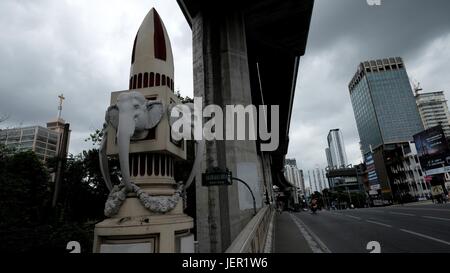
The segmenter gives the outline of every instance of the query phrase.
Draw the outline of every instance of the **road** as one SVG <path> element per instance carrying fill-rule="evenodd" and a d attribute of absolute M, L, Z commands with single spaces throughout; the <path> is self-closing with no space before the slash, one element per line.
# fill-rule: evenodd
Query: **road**
<path fill-rule="evenodd" d="M 313 216 L 310 212 L 290 213 L 291 224 L 297 228 L 297 232 L 303 235 L 313 253 L 368 253 L 367 244 L 373 241 L 380 243 L 382 253 L 450 253 L 450 205 L 425 205 L 377 208 L 337 211 L 322 211 Z M 282 217 L 288 217 L 287 213 Z"/>

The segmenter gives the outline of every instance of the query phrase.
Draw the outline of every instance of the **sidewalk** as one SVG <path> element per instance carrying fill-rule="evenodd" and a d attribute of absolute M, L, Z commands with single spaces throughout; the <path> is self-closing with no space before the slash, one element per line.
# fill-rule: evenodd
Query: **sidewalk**
<path fill-rule="evenodd" d="M 305 238 L 303 237 L 296 224 L 292 219 L 288 212 L 284 212 L 281 214 L 276 213 L 275 220 L 274 245 L 275 253 L 313 253 L 308 244 Z"/>

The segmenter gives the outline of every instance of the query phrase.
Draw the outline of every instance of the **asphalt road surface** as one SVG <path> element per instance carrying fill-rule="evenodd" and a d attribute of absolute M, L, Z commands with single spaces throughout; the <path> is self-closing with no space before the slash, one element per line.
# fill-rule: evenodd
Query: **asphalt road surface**
<path fill-rule="evenodd" d="M 317 253 L 367 253 L 378 250 L 382 253 L 450 253 L 450 204 L 442 205 L 426 205 L 393 207 L 362 209 L 339 211 L 321 211 L 314 215 L 309 212 L 290 213 L 291 222 L 305 238 L 312 252 Z M 371 241 L 373 246 L 367 247 Z"/>

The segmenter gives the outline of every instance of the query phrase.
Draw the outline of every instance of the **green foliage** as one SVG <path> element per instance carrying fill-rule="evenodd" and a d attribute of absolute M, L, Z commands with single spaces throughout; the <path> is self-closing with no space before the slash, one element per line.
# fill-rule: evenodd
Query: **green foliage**
<path fill-rule="evenodd" d="M 57 165 L 57 159 L 50 160 L 45 167 L 33 152 L 12 152 L 4 147 L 0 147 L 0 205 L 0 252 L 30 252 L 34 251 L 57 252 L 62 253 L 66 252 L 66 244 L 70 241 L 77 241 L 81 243 L 83 253 L 92 251 L 93 230 L 95 223 L 104 219 L 103 213 L 104 205 L 108 192 L 101 175 L 97 150 L 90 150 L 76 156 L 71 155 L 63 164 L 64 168 L 61 183 L 60 193 L 56 207 L 52 207 L 54 184 L 47 170 L 55 170 Z M 111 161 L 113 182 L 118 183 L 117 175 L 119 171 L 117 159 Z"/>
<path fill-rule="evenodd" d="M 84 140 L 87 142 L 91 141 L 93 146 L 99 146 L 103 138 L 103 131 L 99 129 L 97 129 L 94 133 L 90 134 L 90 136 Z"/>
<path fill-rule="evenodd" d="M 180 92 L 179 89 L 176 93 L 177 97 L 180 99 L 183 104 L 189 103 L 193 103 L 194 101 L 193 99 L 188 96 L 184 97 L 182 97 Z"/>
<path fill-rule="evenodd" d="M 44 167 L 33 152 L 23 152 L 10 155 L 2 153 L 0 156 L 2 159 L 0 165 L 0 186 L 2 190 L 0 192 L 0 219 L 2 219 L 0 225 L 32 225 L 44 221 L 47 217 L 46 210 L 48 209 L 51 199 L 51 191 L 49 182 L 49 176 Z"/>

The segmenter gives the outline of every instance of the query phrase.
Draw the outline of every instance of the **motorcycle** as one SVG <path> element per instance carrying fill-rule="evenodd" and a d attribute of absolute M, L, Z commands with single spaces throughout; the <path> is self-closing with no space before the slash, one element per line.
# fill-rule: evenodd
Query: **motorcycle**
<path fill-rule="evenodd" d="M 311 208 L 312 214 L 317 214 L 318 206 L 316 205 L 312 205 Z"/>

